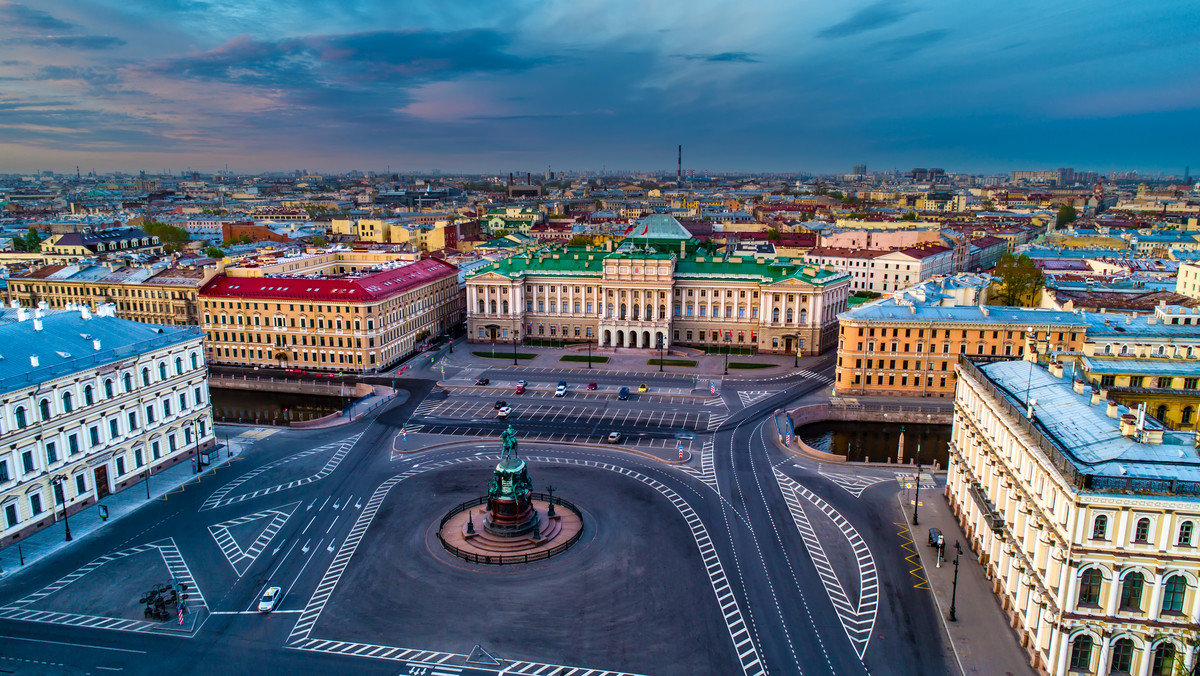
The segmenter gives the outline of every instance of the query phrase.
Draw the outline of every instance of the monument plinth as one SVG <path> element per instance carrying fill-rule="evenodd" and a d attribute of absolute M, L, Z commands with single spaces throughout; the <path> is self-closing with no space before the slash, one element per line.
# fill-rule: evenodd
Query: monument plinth
<path fill-rule="evenodd" d="M 576 506 L 553 495 L 553 488 L 549 488 L 550 494 L 533 493 L 526 462 L 519 457 L 515 430 L 510 426 L 501 435 L 503 445 L 500 460 L 494 469 L 486 496 L 461 504 L 443 518 L 437 535 L 444 547 L 456 556 L 470 562 L 508 565 L 544 559 L 562 552 L 575 543 L 582 533 L 582 514 Z M 483 528 L 475 527 L 477 517 Z M 556 505 L 566 509 L 555 510 Z"/>

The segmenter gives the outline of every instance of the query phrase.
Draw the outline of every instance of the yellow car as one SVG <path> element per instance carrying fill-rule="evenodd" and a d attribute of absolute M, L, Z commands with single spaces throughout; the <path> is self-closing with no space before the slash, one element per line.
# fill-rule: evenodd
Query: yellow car
<path fill-rule="evenodd" d="M 645 384 L 640 384 L 637 391 L 640 393 L 644 393 L 648 392 L 648 386 Z"/>

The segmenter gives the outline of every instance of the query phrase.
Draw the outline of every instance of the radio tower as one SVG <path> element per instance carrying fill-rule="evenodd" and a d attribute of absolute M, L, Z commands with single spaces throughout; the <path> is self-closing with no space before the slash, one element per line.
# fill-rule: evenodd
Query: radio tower
<path fill-rule="evenodd" d="M 681 163 L 682 145 L 680 144 L 677 148 L 677 184 L 681 184 L 682 180 L 681 167 Z"/>

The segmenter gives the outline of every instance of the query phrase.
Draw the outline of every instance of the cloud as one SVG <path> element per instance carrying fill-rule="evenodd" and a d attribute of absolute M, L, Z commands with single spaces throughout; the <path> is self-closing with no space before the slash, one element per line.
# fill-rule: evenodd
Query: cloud
<path fill-rule="evenodd" d="M 50 46 L 68 48 L 94 50 L 109 49 L 127 44 L 125 40 L 114 36 L 90 35 L 63 35 L 34 38 L 29 41 L 33 44 L 40 46 Z"/>
<path fill-rule="evenodd" d="M 701 60 L 716 63 L 760 63 L 761 61 L 756 54 L 740 51 L 730 51 L 712 54 L 688 54 L 678 55 L 682 58 L 689 60 Z"/>
<path fill-rule="evenodd" d="M 872 48 L 881 51 L 888 59 L 893 61 L 905 58 L 925 49 L 946 38 L 951 32 L 946 29 L 933 29 L 919 33 L 885 40 L 876 43 Z"/>
<path fill-rule="evenodd" d="M 818 37 L 828 39 L 832 39 L 849 37 L 872 30 L 883 28 L 899 22 L 916 10 L 903 8 L 900 3 L 890 0 L 880 0 L 875 3 L 859 10 L 847 18 L 819 32 Z"/>
<path fill-rule="evenodd" d="M 59 19 L 46 12 L 30 8 L 23 4 L 11 2 L 0 3 L 0 14 L 4 19 L 9 28 L 32 32 L 59 31 L 69 30 L 74 26 L 70 23 Z"/>

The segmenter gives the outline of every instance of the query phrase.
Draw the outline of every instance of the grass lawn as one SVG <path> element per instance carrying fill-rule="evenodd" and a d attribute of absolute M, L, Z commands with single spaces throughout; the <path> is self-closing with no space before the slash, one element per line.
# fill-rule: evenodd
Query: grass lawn
<path fill-rule="evenodd" d="M 734 369 L 756 369 L 769 368 L 776 365 L 770 363 L 748 362 L 729 362 L 729 368 Z"/>
<path fill-rule="evenodd" d="M 500 359 L 510 359 L 514 358 L 513 353 L 500 350 L 494 354 L 489 351 L 473 351 L 472 354 L 478 357 Z M 514 356 L 518 359 L 525 360 L 534 359 L 537 355 L 532 353 L 518 353 Z"/>
<path fill-rule="evenodd" d="M 698 361 L 683 359 L 662 359 L 654 358 L 647 361 L 647 365 L 657 366 L 659 365 L 668 366 L 696 367 Z"/>
<path fill-rule="evenodd" d="M 560 361 L 571 362 L 587 362 L 589 359 L 587 355 L 573 355 L 565 355 L 560 357 Z M 594 363 L 606 363 L 609 361 L 609 357 L 605 356 L 591 356 L 590 360 Z"/>

